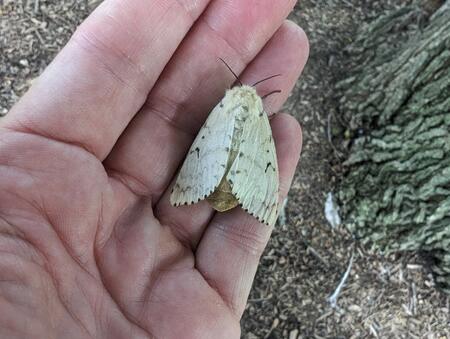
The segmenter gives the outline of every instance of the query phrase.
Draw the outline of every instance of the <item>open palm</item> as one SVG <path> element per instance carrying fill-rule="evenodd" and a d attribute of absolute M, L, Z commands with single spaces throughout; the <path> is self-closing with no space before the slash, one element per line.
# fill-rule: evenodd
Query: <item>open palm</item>
<path fill-rule="evenodd" d="M 168 198 L 172 181 L 194 137 L 210 110 L 233 82 L 233 77 L 218 59 L 225 58 L 246 84 L 280 72 L 284 76 L 265 83 L 258 88 L 261 94 L 281 88 L 282 94 L 268 98 L 265 103 L 268 111 L 277 111 L 286 98 L 306 62 L 308 47 L 303 31 L 285 19 L 296 1 L 250 0 L 138 0 L 130 1 L 106 0 L 80 27 L 67 45 L 25 96 L 0 123 L 0 338 L 239 338 L 239 323 L 261 254 L 268 240 L 271 230 L 240 210 L 217 214 L 205 203 L 178 208 L 170 206 Z M 279 113 L 271 121 L 279 159 L 281 196 L 287 193 L 300 152 L 300 128 L 292 117 Z"/>

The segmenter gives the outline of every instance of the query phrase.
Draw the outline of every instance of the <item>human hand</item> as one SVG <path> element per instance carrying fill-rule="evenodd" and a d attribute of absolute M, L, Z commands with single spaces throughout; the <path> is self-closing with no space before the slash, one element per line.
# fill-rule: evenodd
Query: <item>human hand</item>
<path fill-rule="evenodd" d="M 239 323 L 261 254 L 272 231 L 239 209 L 215 214 L 205 201 L 192 206 L 176 208 L 169 205 L 170 185 L 195 135 L 211 109 L 235 79 L 217 58 L 225 58 L 246 84 L 277 73 L 284 75 L 258 87 L 261 94 L 281 88 L 282 94 L 268 98 L 265 103 L 268 112 L 277 111 L 285 100 L 306 62 L 309 47 L 304 33 L 292 23 L 283 21 L 296 1 L 240 0 L 142 0 L 128 1 L 106 0 L 85 22 L 32 88 L 0 123 L 0 338 L 240 338 Z M 298 123 L 290 115 L 278 114 L 271 121 L 279 159 L 281 199 L 287 193 L 300 154 L 301 134 Z"/>

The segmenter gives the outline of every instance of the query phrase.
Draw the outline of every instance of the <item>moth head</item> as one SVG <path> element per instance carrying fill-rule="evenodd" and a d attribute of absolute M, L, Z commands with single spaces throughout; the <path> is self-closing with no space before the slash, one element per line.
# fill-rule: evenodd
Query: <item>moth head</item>
<path fill-rule="evenodd" d="M 258 115 L 259 113 L 264 111 L 263 102 L 261 98 L 253 87 L 247 85 L 243 85 L 234 87 L 228 90 L 225 95 L 221 102 L 222 107 L 229 107 L 227 108 L 240 107 L 242 110 L 242 114 Z"/>
<path fill-rule="evenodd" d="M 232 89 L 234 97 L 239 100 L 247 103 L 252 106 L 256 105 L 256 107 L 262 106 L 262 101 L 255 88 L 248 85 L 243 85 L 239 87 L 236 87 Z"/>

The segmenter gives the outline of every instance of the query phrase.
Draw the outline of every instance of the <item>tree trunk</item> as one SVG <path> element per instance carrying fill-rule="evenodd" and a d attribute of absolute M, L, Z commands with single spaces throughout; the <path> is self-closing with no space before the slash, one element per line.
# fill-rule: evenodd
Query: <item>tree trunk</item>
<path fill-rule="evenodd" d="M 349 135 L 356 135 L 351 147 L 348 160 L 344 163 L 346 171 L 338 193 L 346 223 L 355 237 L 385 253 L 400 251 L 420 251 L 432 259 L 431 267 L 437 284 L 445 293 L 450 293 L 450 0 L 429 18 L 418 8 L 406 7 L 381 17 L 364 30 L 349 50 L 351 60 L 358 60 L 359 65 L 353 75 L 338 85 L 338 90 L 342 95 L 338 106 L 343 118 L 347 123 Z"/>

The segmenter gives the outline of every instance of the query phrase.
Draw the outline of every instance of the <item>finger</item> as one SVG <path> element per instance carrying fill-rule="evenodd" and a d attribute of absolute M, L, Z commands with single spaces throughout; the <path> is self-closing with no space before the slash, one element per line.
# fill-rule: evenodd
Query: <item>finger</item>
<path fill-rule="evenodd" d="M 256 271 L 260 257 L 269 239 L 272 229 L 260 223 L 241 209 L 238 208 L 226 213 L 217 213 L 207 229 L 197 249 L 196 258 L 196 267 L 203 274 L 205 278 L 221 295 L 237 316 L 241 317 Z M 285 197 L 290 186 L 300 154 L 301 146 L 301 130 L 299 125 L 293 117 L 282 114 L 274 116 L 271 123 L 276 143 L 280 177 L 280 200 Z"/>
<path fill-rule="evenodd" d="M 82 147 L 101 159 L 106 156 L 126 126 L 145 101 L 148 94 L 166 64 L 196 19 L 208 4 L 209 0 L 140 0 L 130 1 L 108 0 L 103 3 L 80 27 L 66 46 L 19 103 L 15 106 L 2 123 L 8 128 L 36 134 Z"/>
<path fill-rule="evenodd" d="M 294 5 L 294 0 L 275 1 L 269 0 L 217 0 L 212 3 L 200 18 L 171 61 L 150 95 L 144 107 L 124 133 L 105 163 L 111 174 L 125 183 L 134 192 L 139 195 L 151 195 L 154 204 L 158 201 L 170 182 L 194 137 L 208 113 L 223 95 L 224 91 L 235 79 L 217 57 L 225 58 L 237 73 L 241 72 L 263 47 L 279 27 Z"/>
<path fill-rule="evenodd" d="M 247 299 L 261 255 L 269 239 L 272 228 L 262 224 L 239 208 L 226 213 L 217 213 L 206 230 L 196 252 L 196 267 L 214 289 L 218 291 L 235 314 L 240 317 L 244 310 Z M 290 186 L 300 154 L 301 144 L 301 131 L 299 125 L 294 118 L 288 115 L 281 114 L 275 116 L 271 123 L 276 144 L 280 175 L 280 190 L 281 200 L 285 197 Z"/>
<path fill-rule="evenodd" d="M 274 112 L 278 111 L 288 96 L 306 62 L 307 54 L 307 40 L 304 33 L 294 24 L 286 21 L 279 29 L 259 54 L 251 63 L 243 73 L 241 77 L 244 83 L 253 83 L 267 76 L 282 73 L 281 77 L 263 83 L 257 87 L 261 95 L 276 89 L 283 91 L 279 94 L 269 97 L 265 100 L 265 107 L 268 112 Z M 178 239 L 195 250 L 205 228 L 213 214 L 213 209 L 204 201 L 190 206 L 172 207 L 169 202 L 170 190 L 168 190 L 158 204 L 156 210 L 156 215 L 162 223 L 171 227 Z"/>
<path fill-rule="evenodd" d="M 193 253 L 177 241 L 167 227 L 157 227 L 152 211 L 151 204 L 142 199 L 122 215 L 112 235 L 98 252 L 96 257 L 102 276 L 102 282 L 120 309 L 130 321 L 151 334 L 151 338 L 205 338 L 215 330 L 221 333 L 221 338 L 238 338 L 239 328 L 233 325 L 235 318 L 228 310 L 224 302 L 220 300 L 216 292 L 210 288 L 199 273 L 194 269 L 195 263 Z"/>

